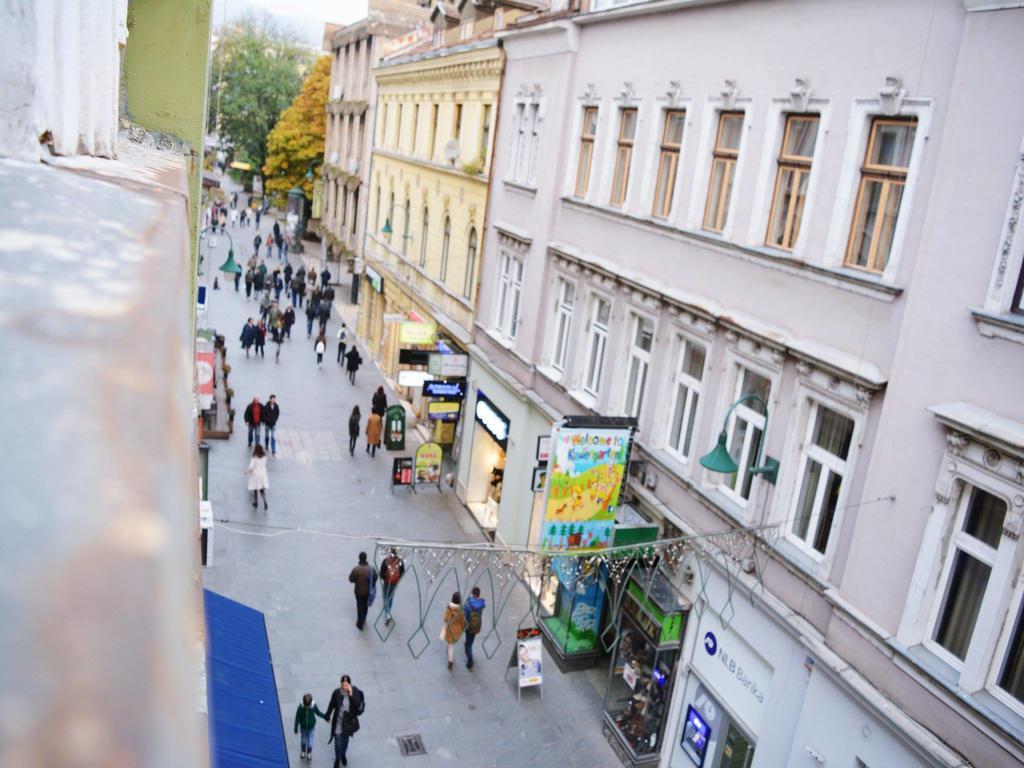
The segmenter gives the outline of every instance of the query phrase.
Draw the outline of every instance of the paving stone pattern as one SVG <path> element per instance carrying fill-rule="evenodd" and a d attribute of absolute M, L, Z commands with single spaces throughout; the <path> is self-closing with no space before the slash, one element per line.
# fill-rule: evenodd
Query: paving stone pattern
<path fill-rule="evenodd" d="M 354 457 L 348 456 L 347 417 L 357 403 L 366 418 L 373 390 L 383 381 L 363 349 L 364 363 L 352 387 L 334 361 L 333 334 L 339 322 L 337 313 L 328 328 L 329 348 L 322 369 L 316 368 L 314 351 L 298 323 L 275 365 L 269 344 L 267 358 L 247 358 L 241 352 L 238 337 L 246 316 L 258 316 L 258 304 L 222 281 L 221 290 L 210 293 L 208 324 L 226 336 L 237 413 L 234 436 L 228 441 L 210 441 L 210 494 L 216 518 L 232 522 L 215 530 L 214 565 L 204 571 L 206 587 L 265 612 L 283 719 L 292 765 L 299 766 L 299 739 L 292 731 L 296 705 L 307 690 L 324 709 L 341 673 L 348 673 L 367 696 L 367 711 L 349 748 L 349 765 L 379 768 L 453 765 L 472 766 L 615 766 L 620 764 L 601 734 L 602 674 L 560 674 L 552 661 L 545 665 L 544 699 L 528 689 L 518 704 L 511 676 L 504 678 L 516 626 L 528 612 L 528 599 L 520 592 L 510 602 L 499 624 L 503 645 L 487 660 L 478 637 L 475 670 L 466 670 L 460 646 L 454 671 L 447 671 L 444 645 L 438 640 L 443 610 L 454 585 L 443 585 L 424 626 L 430 645 L 417 661 L 405 645 L 418 627 L 415 584 L 404 579 L 395 597 L 396 627 L 386 643 L 369 627 L 361 633 L 355 626 L 355 603 L 347 578 L 360 550 L 373 552 L 372 537 L 387 537 L 426 541 L 483 541 L 483 537 L 450 489 L 390 493 L 389 477 L 392 454 L 381 452 L 371 460 L 361 437 Z M 255 394 L 263 400 L 276 393 L 281 409 L 278 456 L 270 461 L 269 511 L 251 508 L 243 473 L 249 458 L 241 412 Z M 318 722 L 312 766 L 331 766 L 333 759 L 326 723 Z M 254 229 L 233 230 L 238 260 L 244 265 L 251 252 Z M 420 734 L 427 755 L 402 757 L 397 737 Z M 226 256 L 227 240 L 221 237 L 210 261 L 219 265 Z M 484 585 L 489 612 L 494 601 Z M 370 620 L 376 619 L 379 602 L 371 609 Z M 263 219 L 264 236 L 273 222 Z"/>

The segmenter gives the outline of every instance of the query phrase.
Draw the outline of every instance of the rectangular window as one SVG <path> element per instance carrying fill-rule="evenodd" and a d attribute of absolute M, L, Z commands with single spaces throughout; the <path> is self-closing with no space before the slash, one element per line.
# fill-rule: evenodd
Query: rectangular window
<path fill-rule="evenodd" d="M 515 120 L 515 143 L 512 162 L 512 178 L 517 181 L 521 181 L 523 174 L 523 167 L 526 150 L 526 104 L 517 104 L 514 118 Z"/>
<path fill-rule="evenodd" d="M 1002 500 L 976 487 L 969 487 L 964 491 L 955 531 L 952 538 L 944 578 L 944 585 L 931 639 L 953 663 L 962 662 L 966 657 L 973 635 L 981 604 L 985 595 L 1001 536 L 1007 506 Z"/>
<path fill-rule="evenodd" d="M 738 466 L 737 472 L 725 476 L 722 485 L 724 490 L 744 505 L 749 498 L 753 477 L 750 471 L 758 461 L 766 423 L 766 408 L 756 400 L 748 400 L 737 405 L 733 412 L 728 426 L 727 447 L 730 455 Z M 768 402 L 771 384 L 768 379 L 748 369 L 740 368 L 734 401 L 751 395 L 756 396 L 764 403 Z"/>
<path fill-rule="evenodd" d="M 638 315 L 634 315 L 633 319 L 632 342 L 629 359 L 627 385 L 623 410 L 625 414 L 629 416 L 638 417 L 642 408 L 644 395 L 651 361 L 651 355 L 654 337 L 654 325 L 647 319 Z"/>
<path fill-rule="evenodd" d="M 712 166 L 703 224 L 704 229 L 721 233 L 726 225 L 737 160 L 742 136 L 744 112 L 721 112 L 719 118 L 719 122 L 713 154 Z"/>
<path fill-rule="evenodd" d="M 583 112 L 578 162 L 574 193 L 576 197 L 585 197 L 588 189 L 596 135 L 598 111 L 597 107 L 586 107 Z"/>
<path fill-rule="evenodd" d="M 854 421 L 818 403 L 814 403 L 800 461 L 800 478 L 796 493 L 791 532 L 800 543 L 807 546 L 820 555 L 825 553 L 835 517 L 842 482 L 845 476 L 854 427 Z"/>
<path fill-rule="evenodd" d="M 875 118 L 872 123 L 856 201 L 851 231 L 845 261 L 846 266 L 881 274 L 885 268 L 891 252 L 892 242 L 906 182 L 916 131 L 916 119 Z"/>
<path fill-rule="evenodd" d="M 774 189 L 766 241 L 767 245 L 787 250 L 792 250 L 798 238 L 805 202 L 819 122 L 819 117 L 815 115 L 788 115 L 778 162 L 777 176 Z"/>
<path fill-rule="evenodd" d="M 538 142 L 539 118 L 539 104 L 531 104 L 529 108 L 529 116 L 528 127 L 529 127 L 527 161 L 525 165 L 525 175 L 523 179 L 524 183 L 533 184 L 535 179 L 535 171 L 536 159 L 539 146 Z"/>
<path fill-rule="evenodd" d="M 999 689 L 1013 697 L 1018 702 L 1024 705 L 1024 599 L 1022 599 L 1018 608 L 1012 631 L 1007 646 L 1003 655 L 1003 662 L 996 682 Z"/>
<path fill-rule="evenodd" d="M 615 206 L 622 206 L 627 194 L 630 169 L 637 124 L 637 109 L 621 109 L 614 170 L 610 203 Z"/>
<path fill-rule="evenodd" d="M 658 218 L 668 218 L 671 209 L 675 184 L 676 180 L 685 120 L 685 112 L 681 110 L 670 110 L 665 112 L 665 116 L 661 142 L 659 162 L 654 197 L 652 215 Z"/>
<path fill-rule="evenodd" d="M 684 460 L 690 456 L 693 433 L 700 396 L 706 354 L 704 348 L 680 337 L 679 342 L 679 364 L 674 378 L 672 414 L 667 442 L 669 450 Z"/>
<path fill-rule="evenodd" d="M 500 333 L 509 340 L 515 340 L 520 319 L 523 273 L 523 263 L 504 252 L 501 259 L 501 269 L 499 287 L 497 326 Z"/>
<path fill-rule="evenodd" d="M 490 143 L 491 121 L 491 106 L 486 104 L 483 108 L 483 116 L 479 157 L 482 165 L 486 165 Z"/>
<path fill-rule="evenodd" d="M 570 338 L 574 305 L 575 291 L 574 284 L 559 277 L 557 284 L 557 290 L 555 312 L 555 327 L 556 333 L 552 357 L 552 366 L 560 371 L 564 371 Z"/>
<path fill-rule="evenodd" d="M 611 311 L 611 306 L 609 302 L 603 299 L 595 297 L 591 319 L 587 358 L 586 372 L 583 390 L 596 397 L 601 389 L 607 344 Z"/>

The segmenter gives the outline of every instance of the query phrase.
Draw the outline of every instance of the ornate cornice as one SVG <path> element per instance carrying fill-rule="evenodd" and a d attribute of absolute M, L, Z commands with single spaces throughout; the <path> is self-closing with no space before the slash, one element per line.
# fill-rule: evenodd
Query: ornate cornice
<path fill-rule="evenodd" d="M 468 83 L 478 84 L 482 87 L 491 86 L 496 88 L 503 71 L 503 59 L 496 57 L 469 61 L 448 61 L 443 59 L 412 63 L 395 70 L 387 69 L 377 70 L 375 74 L 379 88 L 383 90 L 397 89 L 406 86 L 428 83 L 434 86 L 434 90 L 445 90 L 446 86 L 457 85 L 464 88 Z"/>

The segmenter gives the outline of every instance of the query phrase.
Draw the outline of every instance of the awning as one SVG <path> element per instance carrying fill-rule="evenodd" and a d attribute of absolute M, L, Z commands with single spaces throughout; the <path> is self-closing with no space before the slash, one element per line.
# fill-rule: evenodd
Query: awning
<path fill-rule="evenodd" d="M 209 718 L 211 768 L 287 768 L 289 764 L 275 680 L 264 618 L 261 612 L 208 590 L 204 590 L 204 603 L 207 632 L 207 694 Z"/>

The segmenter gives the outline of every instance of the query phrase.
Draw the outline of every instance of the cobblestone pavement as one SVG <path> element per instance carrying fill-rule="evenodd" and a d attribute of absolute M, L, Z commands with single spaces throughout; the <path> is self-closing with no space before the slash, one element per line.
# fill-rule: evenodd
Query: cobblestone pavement
<path fill-rule="evenodd" d="M 216 519 L 231 521 L 215 529 L 214 563 L 204 571 L 206 587 L 264 611 L 292 765 L 300 765 L 298 736 L 291 733 L 296 704 L 307 690 L 324 709 L 341 673 L 348 673 L 367 695 L 367 711 L 348 751 L 351 766 L 557 766 L 615 766 L 619 763 L 601 735 L 602 673 L 561 675 L 551 660 L 546 663 L 542 700 L 536 690 L 526 690 L 518 704 L 512 682 L 504 679 L 515 626 L 528 610 L 525 595 L 516 595 L 500 620 L 502 644 L 488 660 L 477 643 L 475 670 L 466 670 L 460 650 L 454 671 L 447 671 L 444 647 L 438 640 L 446 594 L 438 598 L 424 628 L 431 644 L 417 661 L 405 645 L 417 628 L 415 588 L 404 581 L 395 598 L 396 631 L 383 643 L 369 625 L 362 633 L 355 626 L 355 604 L 347 577 L 361 549 L 373 553 L 373 537 L 460 542 L 484 540 L 471 518 L 449 490 L 390 493 L 390 453 L 367 456 L 362 438 L 353 457 L 347 455 L 347 417 L 356 403 L 366 417 L 372 392 L 383 380 L 362 348 L 365 363 L 352 387 L 334 360 L 333 334 L 339 322 L 336 315 L 328 328 L 329 350 L 320 370 L 303 322 L 297 324 L 276 365 L 271 344 L 264 359 L 246 358 L 237 339 L 247 315 L 258 316 L 258 305 L 228 283 L 210 294 L 207 325 L 226 336 L 237 413 L 234 436 L 228 441 L 210 441 L 210 495 Z M 255 394 L 263 400 L 276 393 L 281 408 L 278 455 L 270 463 L 269 511 L 251 508 L 243 472 L 249 459 L 242 410 Z M 326 724 L 318 723 L 313 766 L 330 766 L 333 761 Z M 427 756 L 401 757 L 396 737 L 421 734 Z M 252 252 L 253 228 L 231 231 L 240 265 Z M 227 255 L 225 237 L 206 260 L 218 266 Z M 273 221 L 263 219 L 264 236 Z"/>

